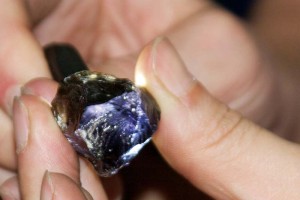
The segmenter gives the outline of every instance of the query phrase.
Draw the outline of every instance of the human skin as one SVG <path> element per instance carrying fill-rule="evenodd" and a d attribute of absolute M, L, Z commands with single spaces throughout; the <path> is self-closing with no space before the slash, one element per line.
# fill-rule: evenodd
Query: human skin
<path fill-rule="evenodd" d="M 129 2 L 125 11 L 122 3 L 116 3 L 92 1 L 78 2 L 64 2 L 57 5 L 47 7 L 43 13 L 35 13 L 35 6 L 39 6 L 32 0 L 30 9 L 31 13 L 31 21 L 20 2 L 7 1 L 7 7 L 1 11 L 1 26 L 7 28 L 1 30 L 0 35 L 4 42 L 0 51 L 1 75 L 2 107 L 1 120 L 5 125 L 1 134 L 1 151 L 1 166 L 13 170 L 17 169 L 12 130 L 12 123 L 9 116 L 11 112 L 12 98 L 16 93 L 16 86 L 22 85 L 29 80 L 36 77 L 50 77 L 41 49 L 36 39 L 42 44 L 55 41 L 72 43 L 79 49 L 87 62 L 95 69 L 121 76 L 133 77 L 134 65 L 139 50 L 149 41 L 158 35 L 164 34 L 169 38 L 182 58 L 189 72 L 206 87 L 211 94 L 234 109 L 238 110 L 247 117 L 276 132 L 289 135 L 289 139 L 298 139 L 294 136 L 298 131 L 298 127 L 291 126 L 298 118 L 298 113 L 289 111 L 298 109 L 296 102 L 298 98 L 293 87 L 289 90 L 277 86 L 280 79 L 293 86 L 286 75 L 278 72 L 273 61 L 265 58 L 241 23 L 232 16 L 206 1 L 176 2 L 161 1 L 152 9 L 161 14 L 148 17 L 150 1 L 141 3 Z M 159 143 L 158 135 L 164 135 L 159 132 L 154 140 L 157 147 L 169 162 L 170 157 Z M 65 14 L 69 14 L 64 23 L 58 23 Z M 181 171 L 171 162 L 172 166 L 182 174 L 186 175 Z M 142 21 L 136 21 L 137 18 L 142 20 L 144 29 L 139 28 Z M 11 73 L 11 69 L 15 69 L 16 73 Z M 134 16 L 128 15 L 135 12 Z M 4 39 L 10 36 L 10 40 Z M 20 48 L 11 48 L 16 46 Z M 54 88 L 53 84 L 49 84 Z"/>

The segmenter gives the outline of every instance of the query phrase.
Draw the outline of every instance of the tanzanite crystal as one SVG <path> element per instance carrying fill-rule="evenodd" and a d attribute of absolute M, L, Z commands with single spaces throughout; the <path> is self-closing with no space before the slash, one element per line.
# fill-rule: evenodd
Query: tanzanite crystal
<path fill-rule="evenodd" d="M 158 122 L 160 117 L 160 112 L 158 106 L 152 96 L 144 89 L 138 88 L 129 79 L 120 79 L 110 75 L 87 71 L 81 71 L 65 78 L 59 88 L 56 96 L 52 103 L 52 110 L 57 122 L 65 136 L 79 154 L 85 157 L 90 161 L 101 176 L 109 176 L 117 173 L 120 168 L 127 165 L 138 153 L 144 145 L 150 141 L 152 134 L 156 131 Z"/>

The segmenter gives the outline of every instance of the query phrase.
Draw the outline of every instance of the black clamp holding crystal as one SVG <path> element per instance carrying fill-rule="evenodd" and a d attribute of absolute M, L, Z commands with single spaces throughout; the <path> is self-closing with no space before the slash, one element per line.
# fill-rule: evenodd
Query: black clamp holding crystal
<path fill-rule="evenodd" d="M 70 75 L 83 70 L 88 70 L 87 66 L 86 65 L 77 50 L 72 46 L 68 44 L 55 43 L 49 45 L 44 48 L 44 52 L 49 66 L 49 68 L 54 79 L 55 80 L 59 82 L 62 82 L 65 77 L 70 76 Z"/>

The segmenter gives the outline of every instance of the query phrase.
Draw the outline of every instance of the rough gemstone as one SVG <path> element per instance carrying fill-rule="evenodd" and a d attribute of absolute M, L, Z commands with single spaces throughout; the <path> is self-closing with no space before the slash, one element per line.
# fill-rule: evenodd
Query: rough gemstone
<path fill-rule="evenodd" d="M 75 150 L 90 161 L 101 176 L 109 176 L 115 174 L 124 166 L 128 165 L 131 160 L 135 157 L 144 145 L 150 141 L 152 134 L 156 131 L 160 116 L 160 111 L 158 106 L 153 98 L 145 89 L 136 87 L 130 80 L 117 78 L 113 76 L 89 71 L 81 71 L 65 78 L 58 90 L 57 94 L 52 103 L 52 110 L 56 120 L 62 131 Z"/>

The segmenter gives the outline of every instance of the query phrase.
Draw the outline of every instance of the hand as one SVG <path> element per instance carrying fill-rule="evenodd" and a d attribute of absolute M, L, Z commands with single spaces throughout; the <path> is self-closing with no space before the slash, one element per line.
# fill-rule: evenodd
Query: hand
<path fill-rule="evenodd" d="M 14 1 L 4 1 L 6 7 L 1 10 L 1 26 L 0 37 L 3 42 L 0 50 L 1 76 L 1 105 L 3 109 L 0 116 L 4 126 L 1 133 L 0 155 L 0 166 L 11 169 L 16 169 L 16 161 L 12 135 L 12 123 L 8 116 L 3 111 L 10 113 L 13 96 L 17 94 L 18 88 L 31 78 L 49 75 L 41 49 L 37 42 L 35 37 L 43 44 L 54 41 L 66 41 L 75 44 L 91 65 L 98 66 L 102 65 L 101 71 L 111 72 L 117 75 L 132 77 L 133 68 L 127 68 L 134 65 L 136 52 L 147 42 L 158 35 L 163 33 L 169 37 L 194 76 L 204 84 L 213 95 L 262 125 L 284 134 L 289 133 L 289 138 L 297 141 L 296 134 L 299 129 L 298 124 L 289 119 L 298 119 L 297 103 L 291 99 L 298 99 L 294 87 L 284 90 L 291 81 L 282 76 L 285 83 L 284 88 L 277 87 L 275 76 L 267 76 L 271 74 L 276 74 L 268 63 L 262 62 L 261 54 L 241 24 L 233 17 L 206 1 L 174 2 L 161 1 L 152 9 L 156 12 L 150 12 L 147 0 L 142 4 L 128 2 L 126 9 L 122 3 L 115 3 L 95 1 L 73 1 L 61 3 L 54 1 L 41 7 L 38 1 L 29 1 L 29 17 L 22 3 Z M 149 29 L 140 28 L 141 21 L 133 21 L 137 19 L 144 19 L 143 27 L 149 27 Z M 63 24 L 60 15 L 69 14 Z M 258 96 L 263 97 L 254 103 L 249 105 Z M 35 36 L 31 34 L 30 24 L 32 25 Z M 123 10 L 125 14 L 117 16 L 118 12 Z M 12 175 L 0 172 L 2 177 Z M 132 16 L 140 16 L 131 18 L 129 13 L 136 13 Z M 5 39 L 8 34 L 11 40 Z M 14 74 L 10 70 L 14 68 Z M 273 113 L 275 108 L 279 109 Z M 94 34 L 95 37 L 88 37 Z M 192 56 L 197 52 L 197 56 Z M 100 12 L 101 7 L 104 11 Z M 82 28 L 83 23 L 86 27 Z M 298 126 L 290 126 L 294 124 Z"/>
<path fill-rule="evenodd" d="M 260 127 L 244 118 L 238 113 L 230 109 L 210 95 L 204 87 L 190 74 L 175 50 L 168 41 L 159 38 L 145 48 L 138 59 L 136 73 L 139 77 L 144 75 L 146 82 L 146 87 L 158 102 L 161 108 L 161 121 L 157 132 L 153 137 L 155 145 L 166 160 L 176 171 L 182 175 L 198 188 L 206 192 L 216 199 L 299 199 L 300 175 L 298 167 L 300 163 L 300 144 L 291 143 Z M 172 76 L 169 75 L 172 70 Z"/>
<path fill-rule="evenodd" d="M 298 167 L 300 163 L 300 145 L 288 142 L 249 121 L 214 98 L 205 89 L 187 70 L 174 49 L 167 40 L 159 38 L 144 48 L 137 62 L 136 75 L 145 77 L 147 89 L 151 92 L 161 108 L 161 120 L 158 131 L 154 136 L 154 142 L 160 152 L 171 166 L 198 188 L 218 199 L 244 199 L 249 197 L 257 199 L 298 199 L 300 195 L 298 188 L 300 184 Z M 36 199 L 41 195 L 42 199 L 47 195 L 65 198 L 71 197 L 76 191 L 78 199 L 101 198 L 106 198 L 105 194 L 97 177 L 91 169 L 85 165 L 80 166 L 80 176 L 78 161 L 74 152 L 58 128 L 53 118 L 47 100 L 54 95 L 39 89 L 41 83 L 51 89 L 55 87 L 55 83 L 48 80 L 38 80 L 24 87 L 33 89 L 37 95 L 46 97 L 43 99 L 30 95 L 24 95 L 14 102 L 14 119 L 16 130 L 20 188 L 24 199 Z M 4 189 L 17 192 L 15 180 L 11 180 Z M 172 67 L 173 76 L 168 76 Z M 47 170 L 56 172 L 50 174 Z"/>
<path fill-rule="evenodd" d="M 231 16 L 208 1 L 171 2 L 167 0 L 154 3 L 147 0 L 140 2 L 126 2 L 126 6 L 122 3 L 114 3 L 94 0 L 62 2 L 58 1 L 44 2 L 32 0 L 21 2 L 7 0 L 3 2 L 7 7 L 0 10 L 1 16 L 0 24 L 2 28 L 0 32 L 1 50 L 0 48 L 1 78 L 0 87 L 1 91 L 0 102 L 1 107 L 0 118 L 4 125 L 0 134 L 1 150 L 0 166 L 13 170 L 16 166 L 12 133 L 12 124 L 10 118 L 13 97 L 19 95 L 20 87 L 32 78 L 50 76 L 40 45 L 36 40 L 43 44 L 54 42 L 69 42 L 76 46 L 87 61 L 92 67 L 101 66 L 101 71 L 115 74 L 120 76 L 133 77 L 135 57 L 143 46 L 157 36 L 162 34 L 167 35 L 178 50 L 189 69 L 208 89 L 214 95 L 232 107 L 239 110 L 245 115 L 267 127 L 277 129 L 276 132 L 284 132 L 285 123 L 280 124 L 279 127 L 272 127 L 273 121 L 277 120 L 277 114 L 271 116 L 267 113 L 275 107 L 279 107 L 283 103 L 278 100 L 270 104 L 269 98 L 273 99 L 281 93 L 283 89 L 273 90 L 274 79 L 265 75 L 269 74 L 271 69 L 264 63 L 251 38 L 240 23 Z M 253 105 L 249 105 L 258 94 L 266 94 Z M 278 113 L 291 112 L 278 110 Z M 62 20 L 61 16 L 68 16 Z M 144 28 L 139 28 L 142 23 Z M 285 117 L 280 121 L 285 122 Z M 256 88 L 263 88 L 263 91 Z M 291 93 L 295 93 L 292 89 Z"/>

